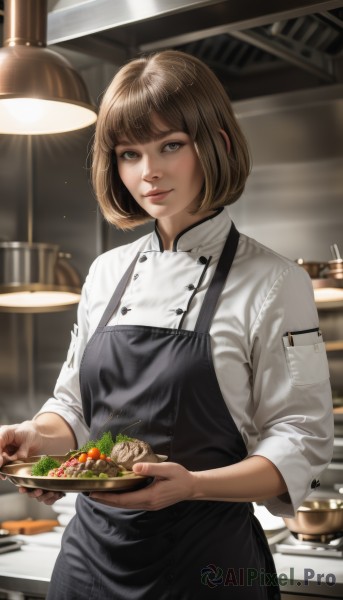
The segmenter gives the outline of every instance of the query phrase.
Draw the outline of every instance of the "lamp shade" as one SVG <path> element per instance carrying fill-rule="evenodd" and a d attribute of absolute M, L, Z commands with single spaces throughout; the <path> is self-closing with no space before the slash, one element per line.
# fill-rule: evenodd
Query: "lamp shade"
<path fill-rule="evenodd" d="M 18 242 L 0 242 L 0 312 L 19 312 L 23 313 L 52 312 L 65 310 L 78 303 L 80 298 L 81 284 L 80 277 L 70 262 L 70 255 L 61 253 L 57 245 L 38 243 Z"/>
<path fill-rule="evenodd" d="M 46 48 L 47 0 L 4 0 L 4 44 L 0 51 L 0 134 L 44 134 L 57 133 L 79 129 L 93 124 L 97 118 L 96 109 L 91 100 L 83 80 L 68 61 L 56 52 Z"/>

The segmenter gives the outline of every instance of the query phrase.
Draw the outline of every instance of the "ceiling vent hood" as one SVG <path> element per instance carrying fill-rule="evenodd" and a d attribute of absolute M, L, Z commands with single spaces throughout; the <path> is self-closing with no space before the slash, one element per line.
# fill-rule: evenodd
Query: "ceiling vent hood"
<path fill-rule="evenodd" d="M 342 83 L 343 75 L 343 4 L 337 1 L 280 0 L 276 3 L 267 0 L 245 3 L 237 0 L 128 0 L 124 2 L 120 0 L 51 0 L 48 24 L 48 43 L 71 49 L 118 65 L 139 54 L 166 48 L 178 48 L 198 57 L 210 66 L 229 89 L 231 99 L 236 100 Z"/>

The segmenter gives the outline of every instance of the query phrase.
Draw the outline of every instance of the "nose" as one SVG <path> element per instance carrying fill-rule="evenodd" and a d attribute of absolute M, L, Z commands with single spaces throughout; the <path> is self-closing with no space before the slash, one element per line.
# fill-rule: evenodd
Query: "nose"
<path fill-rule="evenodd" d="M 157 157 L 150 156 L 147 155 L 143 157 L 142 179 L 149 181 L 161 178 L 162 172 L 160 162 Z"/>

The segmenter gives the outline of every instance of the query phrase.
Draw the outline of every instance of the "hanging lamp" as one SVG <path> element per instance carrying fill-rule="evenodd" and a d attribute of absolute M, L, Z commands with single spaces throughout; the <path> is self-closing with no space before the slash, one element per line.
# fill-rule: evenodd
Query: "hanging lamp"
<path fill-rule="evenodd" d="M 4 0 L 4 25 L 3 46 L 0 50 L 0 134 L 27 135 L 28 241 L 6 241 L 0 243 L 0 311 L 25 313 L 52 312 L 68 309 L 79 302 L 81 285 L 80 277 L 70 261 L 70 255 L 61 252 L 58 245 L 33 242 L 33 176 L 32 135 L 60 133 L 88 127 L 96 121 L 96 110 L 90 98 L 84 82 L 68 61 L 57 53 L 46 48 L 47 16 L 47 0 Z"/>
<path fill-rule="evenodd" d="M 83 80 L 64 57 L 46 47 L 47 31 L 47 0 L 4 0 L 4 25 L 3 46 L 0 51 L 0 134 L 52 134 L 84 128 L 94 123 L 97 117 L 95 107 L 92 103 Z"/>
<path fill-rule="evenodd" d="M 31 313 L 57 312 L 71 308 L 80 301 L 81 289 L 81 278 L 70 261 L 71 255 L 61 252 L 58 245 L 47 243 L 38 243 L 33 241 L 33 204 L 34 192 L 33 159 L 33 139 L 31 135 L 27 135 L 26 175 L 27 181 L 27 241 L 6 241 L 0 242 L 0 312 Z"/>

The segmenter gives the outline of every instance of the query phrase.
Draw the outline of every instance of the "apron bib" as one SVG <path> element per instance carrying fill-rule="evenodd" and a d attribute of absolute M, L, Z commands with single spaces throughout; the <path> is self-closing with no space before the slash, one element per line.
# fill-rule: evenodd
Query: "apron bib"
<path fill-rule="evenodd" d="M 244 502 L 184 501 L 158 511 L 127 510 L 108 507 L 92 500 L 85 494 L 79 494 L 76 505 L 76 514 L 66 529 L 48 593 L 48 600 L 111 600 L 208 600 L 212 598 L 240 600 L 278 600 L 280 596 L 272 557 L 263 530 L 253 514 L 252 505 Z M 129 427 L 127 434 L 147 441 L 157 454 L 166 454 L 168 459 L 194 471 L 223 467 L 243 460 L 247 454 L 244 442 L 229 412 L 221 393 L 212 362 L 210 328 L 216 306 L 232 264 L 238 244 L 239 235 L 233 223 L 200 311 L 194 331 L 131 325 L 107 326 L 119 302 L 135 267 L 137 256 L 129 267 L 115 291 L 94 334 L 86 347 L 80 368 L 80 382 L 84 414 L 92 439 L 111 429 L 113 437 Z"/>

